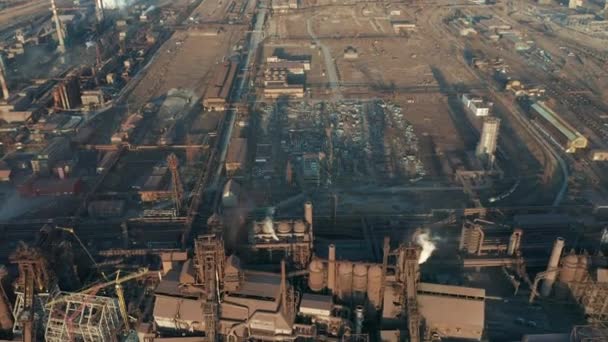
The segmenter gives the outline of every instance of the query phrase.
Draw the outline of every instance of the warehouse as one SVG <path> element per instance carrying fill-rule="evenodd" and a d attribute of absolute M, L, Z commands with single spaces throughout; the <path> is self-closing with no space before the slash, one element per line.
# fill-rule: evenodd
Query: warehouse
<path fill-rule="evenodd" d="M 573 127 L 550 108 L 543 101 L 538 101 L 531 105 L 534 122 L 559 145 L 568 153 L 574 153 L 578 149 L 586 148 L 588 145 L 588 140 Z"/>
<path fill-rule="evenodd" d="M 219 67 L 213 82 L 207 90 L 203 100 L 203 105 L 206 110 L 215 111 L 221 111 L 227 108 L 230 92 L 236 73 L 238 67 L 238 63 L 233 61 L 234 62 L 226 62 Z"/>
<path fill-rule="evenodd" d="M 225 167 L 227 174 L 232 175 L 236 174 L 243 169 L 246 162 L 247 152 L 247 139 L 243 138 L 231 138 L 229 146 L 227 152 L 225 163 Z"/>

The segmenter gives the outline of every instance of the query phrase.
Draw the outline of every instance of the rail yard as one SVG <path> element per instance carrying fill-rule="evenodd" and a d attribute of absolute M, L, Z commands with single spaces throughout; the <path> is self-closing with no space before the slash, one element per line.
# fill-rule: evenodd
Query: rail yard
<path fill-rule="evenodd" d="M 0 2 L 0 341 L 164 342 L 243 341 L 608 341 L 608 2 L 598 1 L 508 0 L 391 1 L 325 0 L 57 0 L 31 1 L 9 0 Z"/>

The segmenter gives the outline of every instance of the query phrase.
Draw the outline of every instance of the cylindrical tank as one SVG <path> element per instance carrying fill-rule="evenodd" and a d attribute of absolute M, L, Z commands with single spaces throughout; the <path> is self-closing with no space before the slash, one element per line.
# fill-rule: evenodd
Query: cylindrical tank
<path fill-rule="evenodd" d="M 578 264 L 576 268 L 575 277 L 575 281 L 579 282 L 583 281 L 586 274 L 587 274 L 588 262 L 588 255 L 585 254 L 583 255 L 578 256 Z"/>
<path fill-rule="evenodd" d="M 294 222 L 294 232 L 297 233 L 301 234 L 306 232 L 306 225 L 303 221 L 299 220 L 298 220 Z"/>
<path fill-rule="evenodd" d="M 353 271 L 353 291 L 366 292 L 367 288 L 367 284 L 368 268 L 365 264 L 355 264 Z"/>
<path fill-rule="evenodd" d="M 308 201 L 307 201 L 304 206 L 305 212 L 305 220 L 311 227 L 313 223 L 313 207 L 312 202 Z"/>
<path fill-rule="evenodd" d="M 278 230 L 277 228 L 278 233 L 283 234 L 287 234 L 291 232 L 291 223 L 286 221 L 282 221 L 278 223 Z"/>
<path fill-rule="evenodd" d="M 317 292 L 323 290 L 324 286 L 325 270 L 323 262 L 317 259 L 313 259 L 309 265 L 309 288 L 313 291 Z"/>
<path fill-rule="evenodd" d="M 0 265 L 0 332 L 12 331 L 13 325 L 13 316 L 10 309 L 10 305 L 8 301 L 8 297 L 7 297 L 3 287 L 4 279 L 8 273 L 4 265 Z"/>
<path fill-rule="evenodd" d="M 339 289 L 340 297 L 344 299 L 350 295 L 352 291 L 353 267 L 352 263 L 348 262 L 341 262 L 338 266 L 338 273 Z"/>
<path fill-rule="evenodd" d="M 548 273 L 542 285 L 541 290 L 541 295 L 546 297 L 550 295 L 552 288 L 556 278 L 556 274 L 555 270 L 557 270 L 562 251 L 564 247 L 565 242 L 563 238 L 559 237 L 555 240 L 552 250 L 548 264 L 547 269 L 550 273 Z"/>
<path fill-rule="evenodd" d="M 331 290 L 335 292 L 336 288 L 336 247 L 334 244 L 330 244 L 328 248 L 328 274 L 327 278 L 328 288 Z"/>
<path fill-rule="evenodd" d="M 368 273 L 368 278 L 367 293 L 368 299 L 371 305 L 378 310 L 382 305 L 381 301 L 382 301 L 381 295 L 382 289 L 382 267 L 378 265 L 374 265 L 369 268 Z"/>
<path fill-rule="evenodd" d="M 559 276 L 559 281 L 563 283 L 569 283 L 575 281 L 575 273 L 577 269 L 578 263 L 578 257 L 572 252 L 565 256 L 562 260 L 562 265 L 560 269 Z"/>
<path fill-rule="evenodd" d="M 357 305 L 355 309 L 355 333 L 358 335 L 362 334 L 362 331 L 364 319 L 364 307 L 360 305 Z"/>

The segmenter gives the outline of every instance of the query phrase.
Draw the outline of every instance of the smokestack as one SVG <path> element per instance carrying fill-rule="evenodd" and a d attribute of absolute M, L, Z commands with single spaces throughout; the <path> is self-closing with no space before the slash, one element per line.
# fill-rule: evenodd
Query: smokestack
<path fill-rule="evenodd" d="M 551 272 L 546 275 L 541 288 L 541 295 L 546 297 L 550 295 L 555 280 L 561 254 L 564 247 L 565 242 L 563 238 L 559 237 L 555 241 L 553 247 L 551 255 L 548 264 L 547 268 L 547 272 Z"/>
<path fill-rule="evenodd" d="M 313 207 L 312 203 L 313 202 L 307 201 L 304 206 L 305 210 L 305 219 L 308 224 L 312 227 L 313 223 Z"/>
<path fill-rule="evenodd" d="M 281 296 L 283 311 L 285 313 L 287 313 L 287 296 L 286 275 L 286 270 L 285 259 L 281 259 L 281 285 L 280 283 L 281 290 Z"/>
<path fill-rule="evenodd" d="M 104 15 L 103 0 L 96 0 L 96 4 L 95 11 L 98 24 L 98 25 L 102 25 L 104 19 Z"/>
<path fill-rule="evenodd" d="M 520 248 L 521 239 L 522 233 L 523 235 L 523 230 L 519 228 L 516 228 L 511 235 L 507 251 L 507 254 L 513 256 L 518 252 Z"/>
<path fill-rule="evenodd" d="M 332 292 L 336 290 L 335 286 L 336 284 L 336 248 L 334 244 L 330 244 L 328 250 L 328 278 L 327 282 L 328 286 L 327 286 Z"/>
<path fill-rule="evenodd" d="M 357 305 L 355 309 L 355 334 L 359 335 L 362 334 L 362 330 L 364 318 L 364 307 L 360 305 Z"/>
<path fill-rule="evenodd" d="M 57 11 L 57 7 L 55 1 L 56 0 L 51 0 L 51 8 L 56 29 L 57 36 L 59 44 L 58 48 L 61 53 L 65 53 L 65 45 L 63 33 L 61 26 L 61 25 Z"/>
<path fill-rule="evenodd" d="M 2 90 L 3 98 L 7 103 L 8 101 L 10 96 L 6 79 L 6 68 L 1 55 L 0 57 L 0 85 Z"/>

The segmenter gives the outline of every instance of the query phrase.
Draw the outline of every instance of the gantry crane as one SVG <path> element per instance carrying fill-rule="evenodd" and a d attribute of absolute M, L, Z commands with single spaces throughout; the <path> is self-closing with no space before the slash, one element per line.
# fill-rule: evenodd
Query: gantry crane
<path fill-rule="evenodd" d="M 177 156 L 172 152 L 167 158 L 167 163 L 169 168 L 171 172 L 172 182 L 172 186 L 173 198 L 175 206 L 176 214 L 177 216 L 181 215 L 181 211 L 182 207 L 184 192 L 183 187 L 179 173 L 179 162 Z"/>

